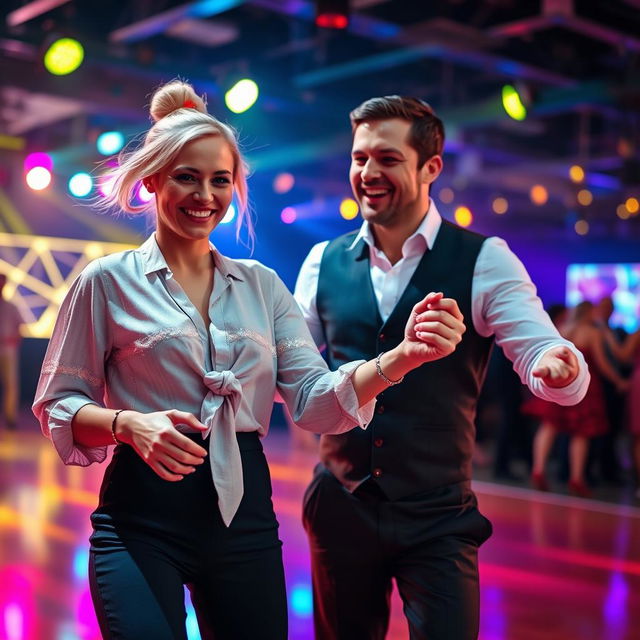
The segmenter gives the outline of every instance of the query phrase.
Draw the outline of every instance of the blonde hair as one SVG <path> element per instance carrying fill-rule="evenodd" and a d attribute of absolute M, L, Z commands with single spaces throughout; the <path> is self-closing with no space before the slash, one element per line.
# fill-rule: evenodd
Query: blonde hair
<path fill-rule="evenodd" d="M 254 229 L 248 209 L 247 165 L 240 151 L 235 131 L 228 125 L 221 122 L 207 112 L 205 101 L 197 95 L 191 85 L 177 79 L 158 88 L 151 99 L 150 114 L 154 123 L 148 131 L 142 144 L 133 150 L 125 148 L 119 157 L 119 166 L 108 173 L 108 179 L 113 180 L 111 190 L 100 205 L 105 208 L 117 207 L 121 210 L 130 213 L 139 213 L 149 209 L 153 204 L 133 205 L 132 199 L 137 183 L 160 172 L 176 158 L 186 144 L 205 136 L 221 136 L 228 144 L 234 159 L 233 182 L 238 211 L 235 236 L 239 237 L 242 225 L 246 224 L 250 243 L 254 238 Z"/>

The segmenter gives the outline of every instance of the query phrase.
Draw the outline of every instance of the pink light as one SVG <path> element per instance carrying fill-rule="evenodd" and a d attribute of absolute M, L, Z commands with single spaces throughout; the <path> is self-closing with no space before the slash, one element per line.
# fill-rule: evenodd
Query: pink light
<path fill-rule="evenodd" d="M 148 192 L 148 191 L 142 182 L 138 190 L 138 197 L 141 201 L 146 203 L 147 202 L 151 201 L 154 197 L 152 193 Z"/>
<path fill-rule="evenodd" d="M 49 154 L 42 152 L 34 152 L 27 155 L 24 161 L 24 170 L 27 172 L 35 167 L 43 167 L 49 171 L 52 171 L 53 167 L 53 159 Z"/>
<path fill-rule="evenodd" d="M 296 210 L 292 207 L 285 207 L 281 213 L 281 220 L 286 224 L 292 224 L 297 218 L 297 214 Z"/>
<path fill-rule="evenodd" d="M 114 185 L 115 177 L 109 175 L 101 177 L 98 189 L 101 194 L 105 197 L 109 196 L 112 190 Z"/>
<path fill-rule="evenodd" d="M 295 184 L 295 180 L 294 176 L 290 173 L 285 172 L 283 173 L 279 173 L 274 180 L 273 185 L 274 192 L 280 194 L 284 194 L 291 190 Z"/>

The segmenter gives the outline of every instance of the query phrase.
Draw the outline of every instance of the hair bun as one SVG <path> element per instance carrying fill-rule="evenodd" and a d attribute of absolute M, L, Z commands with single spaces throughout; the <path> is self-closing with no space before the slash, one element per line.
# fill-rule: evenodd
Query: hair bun
<path fill-rule="evenodd" d="M 207 113 L 206 105 L 203 99 L 196 94 L 193 88 L 190 84 L 177 80 L 175 80 L 160 87 L 154 94 L 151 100 L 150 109 L 151 118 L 156 122 L 173 112 L 179 109 L 186 108 L 192 108 L 203 113 Z"/>

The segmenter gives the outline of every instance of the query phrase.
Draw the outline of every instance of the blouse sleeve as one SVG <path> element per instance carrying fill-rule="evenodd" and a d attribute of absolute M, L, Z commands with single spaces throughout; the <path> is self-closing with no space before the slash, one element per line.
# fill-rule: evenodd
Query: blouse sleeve
<path fill-rule="evenodd" d="M 86 466 L 94 462 L 102 462 L 107 454 L 107 447 L 85 447 L 74 442 L 71 426 L 72 420 L 79 409 L 88 404 L 102 405 L 103 401 L 105 374 L 105 362 L 110 350 L 107 322 L 107 304 L 102 282 L 99 260 L 88 266 L 79 276 L 71 287 L 61 306 L 43 364 L 32 410 L 40 423 L 43 434 L 51 439 L 64 464 Z"/>
<path fill-rule="evenodd" d="M 317 433 L 343 433 L 357 426 L 365 428 L 372 418 L 375 406 L 375 398 L 360 408 L 351 379 L 354 372 L 365 360 L 351 362 L 341 366 L 337 371 L 329 371 L 326 363 L 320 355 L 294 298 L 279 278 L 274 273 L 274 319 L 277 361 L 277 383 L 278 389 L 296 424 L 303 429 Z"/>

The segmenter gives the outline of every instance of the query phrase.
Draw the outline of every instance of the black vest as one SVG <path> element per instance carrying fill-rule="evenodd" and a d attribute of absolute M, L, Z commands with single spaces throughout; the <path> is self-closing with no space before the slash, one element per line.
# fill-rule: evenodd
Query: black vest
<path fill-rule="evenodd" d="M 378 395 L 375 417 L 366 430 L 356 428 L 345 434 L 321 436 L 321 461 L 347 488 L 352 489 L 369 476 L 393 500 L 440 487 L 470 480 L 472 455 L 475 437 L 475 411 L 493 340 L 481 337 L 472 326 L 471 300 L 472 278 L 477 257 L 485 238 L 443 220 L 432 250 L 426 251 L 402 296 L 386 322 L 381 320 L 370 278 L 369 249 L 364 240 L 350 250 L 356 231 L 331 241 L 324 252 L 320 267 L 317 297 L 317 307 L 324 331 L 328 362 L 331 369 L 356 359 L 369 359 L 399 344 L 403 338 L 405 325 L 413 306 L 432 290 L 456 300 L 464 316 L 467 329 L 455 352 L 446 358 L 422 366 L 406 375 L 404 381 Z"/>

